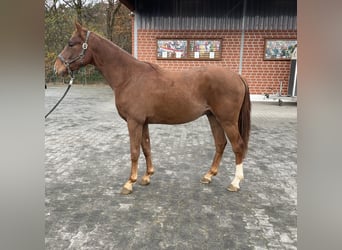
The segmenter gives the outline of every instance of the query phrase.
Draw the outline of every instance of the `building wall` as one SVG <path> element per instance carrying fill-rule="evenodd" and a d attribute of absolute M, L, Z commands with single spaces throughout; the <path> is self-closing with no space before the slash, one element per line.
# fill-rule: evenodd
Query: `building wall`
<path fill-rule="evenodd" d="M 239 67 L 240 51 L 241 31 L 221 31 L 217 30 L 211 31 L 186 31 L 156 30 L 138 29 L 138 59 L 144 61 L 155 63 L 164 68 L 176 71 L 186 69 L 191 67 L 200 66 L 208 64 L 213 64 L 228 68 L 238 73 Z M 296 31 L 283 31 L 268 30 L 262 31 L 252 30 L 250 31 L 245 31 L 245 38 L 243 59 L 242 74 L 247 80 L 250 87 L 251 94 L 274 94 L 279 92 L 280 82 L 282 82 L 282 94 L 286 96 L 287 92 L 288 83 L 290 72 L 290 61 L 263 61 L 264 51 L 264 38 L 288 38 L 297 39 Z M 202 38 L 206 39 L 217 38 L 222 38 L 222 60 L 218 61 L 177 60 L 157 60 L 156 55 L 156 38 Z"/>

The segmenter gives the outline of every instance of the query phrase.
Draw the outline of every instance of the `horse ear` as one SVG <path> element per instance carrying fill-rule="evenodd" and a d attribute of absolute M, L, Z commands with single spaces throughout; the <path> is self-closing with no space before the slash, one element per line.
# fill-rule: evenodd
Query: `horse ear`
<path fill-rule="evenodd" d="M 75 20 L 75 25 L 76 31 L 80 34 L 82 34 L 82 27 L 80 23 L 76 21 Z"/>
<path fill-rule="evenodd" d="M 86 31 L 79 22 L 75 21 L 75 26 L 76 30 L 75 32 L 81 37 L 83 38 L 81 39 L 85 39 L 86 37 Z"/>

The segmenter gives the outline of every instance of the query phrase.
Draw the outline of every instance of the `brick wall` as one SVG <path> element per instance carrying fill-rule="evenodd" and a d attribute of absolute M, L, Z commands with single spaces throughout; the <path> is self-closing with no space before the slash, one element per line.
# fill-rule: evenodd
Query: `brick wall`
<path fill-rule="evenodd" d="M 214 64 L 229 68 L 237 73 L 239 69 L 240 46 L 241 32 L 239 31 L 163 31 L 149 30 L 138 30 L 138 59 L 155 63 L 164 68 L 168 68 L 172 70 L 180 70 L 192 67 L 208 64 Z M 296 31 L 245 31 L 245 45 L 244 50 L 242 75 L 245 76 L 249 84 L 251 94 L 273 94 L 278 92 L 280 81 L 284 82 L 282 94 L 287 94 L 287 88 L 289 76 L 290 65 L 290 61 L 263 61 L 264 49 L 264 38 L 296 38 Z M 222 60 L 218 61 L 175 60 L 157 60 L 156 55 L 156 38 L 196 38 L 205 39 L 222 38 Z"/>
<path fill-rule="evenodd" d="M 292 38 L 296 39 L 296 32 L 292 31 L 250 31 L 245 33 L 245 40 L 242 75 L 244 75 L 248 80 L 250 87 L 251 94 L 262 94 L 266 93 L 273 94 L 279 92 L 280 82 L 282 81 L 283 85 L 282 92 L 283 96 L 287 94 L 287 90 L 290 71 L 290 61 L 287 60 L 283 61 L 268 61 L 263 60 L 264 52 L 264 38 Z"/>

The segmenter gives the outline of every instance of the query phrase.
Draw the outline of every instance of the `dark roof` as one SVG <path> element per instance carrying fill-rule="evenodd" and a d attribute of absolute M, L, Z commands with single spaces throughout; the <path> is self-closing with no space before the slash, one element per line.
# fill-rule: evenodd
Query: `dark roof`
<path fill-rule="evenodd" d="M 129 10 L 134 11 L 135 9 L 135 0 L 119 0 L 120 2 L 126 6 Z"/>
<path fill-rule="evenodd" d="M 171 0 L 167 1 L 161 0 L 118 0 L 132 11 L 139 13 L 137 21 L 137 27 L 143 29 L 172 30 L 222 30 L 237 30 L 241 29 L 244 6 L 244 0 Z M 297 0 L 246 0 L 245 18 L 244 29 L 249 30 L 297 30 Z"/>
<path fill-rule="evenodd" d="M 139 12 L 142 11 L 146 12 L 146 10 L 155 9 L 157 5 L 163 7 L 164 5 L 166 9 L 170 9 L 170 7 L 175 5 L 182 8 L 189 9 L 194 9 L 194 6 L 197 10 L 201 6 L 206 8 L 209 6 L 205 6 L 208 2 L 210 8 L 220 8 L 223 1 L 219 0 L 172 0 L 168 1 L 156 0 L 118 0 L 123 4 L 132 11 L 138 10 Z M 290 8 L 291 9 L 296 8 L 297 0 L 261 0 L 257 1 L 253 0 L 247 0 L 247 9 L 252 10 L 253 13 L 261 8 L 261 10 L 269 12 L 269 10 L 274 9 L 286 9 Z M 228 0 L 223 2 L 229 5 L 239 3 L 239 5 L 242 5 L 243 0 Z"/>

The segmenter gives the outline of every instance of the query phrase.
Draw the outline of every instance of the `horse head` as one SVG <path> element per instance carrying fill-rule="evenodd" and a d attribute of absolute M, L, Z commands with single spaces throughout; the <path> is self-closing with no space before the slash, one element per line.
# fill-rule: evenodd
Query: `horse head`
<path fill-rule="evenodd" d="M 91 51 L 88 48 L 88 42 L 90 34 L 90 31 L 88 31 L 79 24 L 80 23 L 75 22 L 75 28 L 76 28 L 68 42 L 68 44 L 64 47 L 63 51 L 59 55 L 55 62 L 54 67 L 55 72 L 57 75 L 59 74 L 64 76 L 68 74 L 72 76 L 74 71 L 90 63 L 92 59 Z"/>

